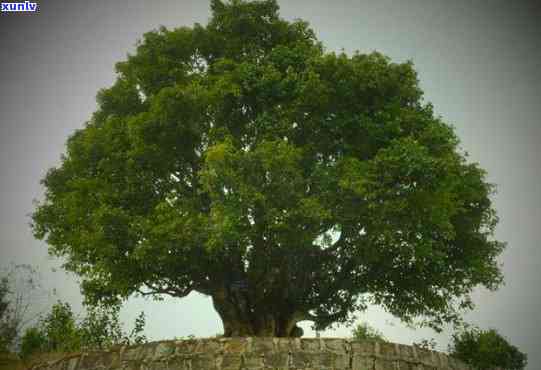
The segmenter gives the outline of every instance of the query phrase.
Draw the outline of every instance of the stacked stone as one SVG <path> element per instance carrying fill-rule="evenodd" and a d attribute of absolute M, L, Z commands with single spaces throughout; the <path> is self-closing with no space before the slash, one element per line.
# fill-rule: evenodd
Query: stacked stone
<path fill-rule="evenodd" d="M 66 357 L 53 363 L 45 363 L 33 366 L 33 370 L 181 370 L 284 370 L 288 369 L 323 370 L 470 370 L 468 366 L 457 360 L 442 353 L 421 349 L 417 347 L 398 344 L 367 341 L 351 341 L 343 339 L 321 338 L 310 339 L 288 338 L 210 338 L 176 341 L 167 341 L 155 342 L 137 346 L 119 347 L 108 351 L 83 353 Z"/>

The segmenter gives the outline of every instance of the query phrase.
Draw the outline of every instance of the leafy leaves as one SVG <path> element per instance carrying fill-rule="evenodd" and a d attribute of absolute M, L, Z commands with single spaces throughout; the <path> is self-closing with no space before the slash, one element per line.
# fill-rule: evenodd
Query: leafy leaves
<path fill-rule="evenodd" d="M 118 82 L 98 94 L 99 108 L 87 125 L 68 140 L 67 153 L 59 167 L 49 171 L 44 181 L 46 196 L 33 215 L 35 236 L 47 239 L 52 253 L 66 258 L 66 268 L 80 274 L 88 301 L 118 301 L 132 294 L 185 296 L 194 290 L 215 297 L 225 295 L 232 302 L 249 305 L 243 312 L 258 317 L 271 312 L 284 322 L 286 317 L 312 320 L 320 327 L 348 320 L 354 310 L 372 300 L 408 322 L 421 315 L 433 326 L 457 319 L 460 309 L 472 306 L 468 295 L 477 284 L 496 289 L 502 278 L 496 259 L 505 245 L 491 238 L 497 218 L 489 200 L 493 187 L 485 181 L 485 172 L 475 164 L 468 164 L 452 128 L 434 115 L 432 105 L 424 103 L 413 63 L 395 63 L 380 53 L 346 55 L 325 52 L 305 21 L 287 22 L 280 18 L 275 0 L 251 2 L 233 0 L 229 3 L 212 0 L 210 24 L 169 30 L 163 27 L 145 34 L 134 54 L 117 64 Z M 228 291 L 231 280 L 249 282 L 241 299 Z"/>
<path fill-rule="evenodd" d="M 489 369 L 497 367 L 512 370 L 521 370 L 525 368 L 527 364 L 527 357 L 525 353 L 520 352 L 518 348 L 510 343 L 494 329 L 484 330 L 476 328 L 467 328 L 458 332 L 453 335 L 453 342 L 450 347 L 451 355 L 462 360 L 467 363 L 480 370 Z"/>

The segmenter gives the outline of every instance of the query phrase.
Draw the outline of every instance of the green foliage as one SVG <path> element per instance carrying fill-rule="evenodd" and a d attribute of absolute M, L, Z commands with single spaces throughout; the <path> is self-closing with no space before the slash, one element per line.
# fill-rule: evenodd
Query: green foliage
<path fill-rule="evenodd" d="M 419 342 L 417 343 L 413 343 L 413 345 L 425 350 L 436 350 L 437 344 L 437 343 L 434 338 L 429 338 L 431 339 L 423 339 Z"/>
<path fill-rule="evenodd" d="M 368 323 L 364 323 L 359 324 L 353 329 L 352 334 L 353 339 L 358 340 L 371 340 L 383 342 L 387 341 L 383 334 L 376 329 L 371 327 Z"/>
<path fill-rule="evenodd" d="M 190 335 L 182 336 L 175 336 L 174 339 L 175 341 L 188 340 L 195 340 L 196 338 L 197 337 L 193 334 L 188 334 Z M 217 339 L 219 336 L 220 335 L 216 335 Z"/>
<path fill-rule="evenodd" d="M 19 349 L 20 333 L 23 326 L 31 322 L 37 315 L 36 310 L 39 306 L 38 302 L 43 298 L 34 293 L 41 293 L 38 281 L 38 273 L 32 266 L 24 264 L 11 264 L 1 273 L 0 280 L 0 352 L 4 352 L 9 351 L 14 352 Z"/>
<path fill-rule="evenodd" d="M 143 334 L 144 328 L 146 321 L 145 316 L 142 310 L 135 321 L 134 326 L 130 333 L 127 337 L 125 335 L 125 340 L 127 343 L 140 344 L 145 343 L 147 340 L 146 336 Z"/>
<path fill-rule="evenodd" d="M 145 324 L 145 316 L 143 311 L 135 320 L 133 328 L 128 335 L 123 332 L 119 317 L 120 306 L 93 306 L 88 308 L 86 316 L 79 324 L 79 328 L 83 347 L 97 349 L 104 349 L 116 344 L 124 343 L 129 344 L 140 344 L 146 342 L 146 337 L 143 333 Z"/>
<path fill-rule="evenodd" d="M 81 321 L 75 316 L 69 304 L 58 301 L 47 315 L 39 320 L 38 325 L 27 328 L 22 339 L 21 354 L 25 358 L 36 352 L 65 352 L 78 351 L 84 349 L 106 349 L 117 344 L 138 344 L 146 342 L 146 337 L 142 334 L 145 323 L 143 311 L 136 319 L 134 327 L 129 335 L 124 334 L 119 318 L 119 306 L 106 306 L 88 307 L 86 315 Z"/>
<path fill-rule="evenodd" d="M 10 346 L 14 339 L 16 335 L 17 322 L 14 319 L 11 311 L 10 310 L 10 302 L 8 298 L 10 293 L 9 286 L 9 280 L 5 277 L 0 278 L 0 352 L 4 352 L 8 351 Z"/>
<path fill-rule="evenodd" d="M 3 276 L 0 280 L 0 318 L 3 318 L 6 314 L 8 310 L 9 306 L 9 302 L 7 298 L 7 296 L 9 292 L 9 282 L 7 278 Z"/>
<path fill-rule="evenodd" d="M 478 370 L 487 370 L 496 368 L 500 368 L 508 370 L 521 370 L 525 368 L 527 364 L 527 356 L 516 347 L 512 345 L 494 329 L 486 330 L 481 330 L 477 328 L 463 330 L 453 335 L 453 341 L 450 347 L 450 351 L 451 355 L 462 360 L 471 365 Z"/>
<path fill-rule="evenodd" d="M 25 330 L 22 340 L 20 354 L 22 358 L 27 358 L 31 355 L 35 353 L 44 352 L 48 351 L 48 341 L 46 335 L 43 331 L 36 327 L 30 327 Z"/>
<path fill-rule="evenodd" d="M 52 308 L 50 313 L 42 320 L 41 325 L 43 331 L 47 339 L 47 351 L 58 351 L 67 352 L 76 350 L 81 347 L 79 329 L 76 324 L 76 318 L 69 304 L 58 301 Z"/>
<path fill-rule="evenodd" d="M 431 104 L 425 103 L 412 62 L 394 63 L 380 53 L 346 55 L 326 52 L 306 22 L 281 20 L 275 1 L 211 1 L 212 17 L 208 24 L 169 30 L 165 28 L 145 33 L 134 54 L 116 65 L 117 82 L 97 94 L 98 109 L 84 127 L 69 138 L 61 166 L 50 169 L 43 181 L 47 194 L 32 216 L 35 235 L 48 241 L 50 253 L 65 258 L 65 268 L 80 275 L 87 302 L 117 303 L 133 294 L 184 296 L 193 291 L 212 296 L 213 303 L 225 324 L 224 335 L 263 334 L 275 327 L 274 335 L 292 335 L 290 321 L 312 320 L 318 329 L 350 320 L 352 313 L 372 302 L 407 322 L 419 317 L 434 328 L 458 319 L 460 310 L 471 307 L 470 293 L 478 284 L 494 290 L 503 281 L 496 259 L 505 245 L 491 238 L 497 219 L 489 198 L 493 190 L 480 166 L 466 162 L 452 128 L 435 115 Z M 243 290 L 232 288 L 240 280 Z"/>

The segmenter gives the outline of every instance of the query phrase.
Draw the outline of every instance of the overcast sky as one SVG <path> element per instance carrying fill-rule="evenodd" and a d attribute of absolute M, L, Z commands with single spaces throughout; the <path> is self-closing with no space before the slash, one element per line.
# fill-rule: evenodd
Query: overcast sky
<path fill-rule="evenodd" d="M 467 316 L 467 320 L 484 328 L 495 327 L 529 356 L 529 369 L 541 369 L 541 318 L 541 249 L 538 245 L 541 214 L 541 150 L 537 147 L 541 137 L 541 39 L 540 12 L 534 1 L 357 0 L 294 0 L 280 1 L 282 17 L 307 19 L 329 51 L 380 51 L 398 62 L 413 59 L 427 100 L 434 104 L 436 112 L 455 128 L 469 157 L 488 171 L 488 180 L 498 185 L 494 203 L 501 220 L 496 233 L 497 238 L 509 244 L 501 259 L 507 284 L 495 293 L 482 290 L 474 292 L 476 310 Z M 95 95 L 99 88 L 110 86 L 115 78 L 113 68 L 115 62 L 124 59 L 144 32 L 162 25 L 170 28 L 208 22 L 210 11 L 208 1 L 142 1 L 138 0 L 94 1 L 39 1 L 39 14 L 1 14 L 0 22 L 0 267 L 12 262 L 33 264 L 39 267 L 45 288 L 58 290 L 58 298 L 70 302 L 76 311 L 81 309 L 81 298 L 75 277 L 59 269 L 60 261 L 48 257 L 46 245 L 33 239 L 28 225 L 33 199 L 40 199 L 43 191 L 39 183 L 48 168 L 57 164 L 68 136 L 82 126 L 96 108 Z M 208 298 L 191 294 L 187 299 L 156 302 L 132 299 L 123 308 L 123 319 L 131 322 L 141 309 L 147 313 L 147 333 L 152 340 L 190 335 L 209 336 L 221 332 L 221 324 Z M 360 317 L 382 331 L 392 341 L 407 343 L 434 336 L 441 350 L 447 349 L 449 331 L 439 335 L 429 330 L 410 330 L 377 308 L 371 308 Z M 332 336 L 349 336 L 350 329 L 342 327 L 322 334 Z M 307 336 L 314 335 L 307 323 L 304 327 Z"/>

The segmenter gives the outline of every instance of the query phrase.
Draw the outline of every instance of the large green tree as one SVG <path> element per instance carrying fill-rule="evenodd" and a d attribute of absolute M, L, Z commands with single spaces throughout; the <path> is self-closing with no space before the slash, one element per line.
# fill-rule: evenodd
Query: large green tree
<path fill-rule="evenodd" d="M 134 294 L 183 297 L 194 291 L 210 296 L 224 326 L 224 335 L 288 336 L 301 334 L 295 323 L 311 319 L 319 329 L 348 320 L 352 313 L 374 302 L 407 322 L 419 317 L 434 327 L 456 318 L 460 308 L 471 306 L 469 294 L 476 285 L 495 289 L 502 279 L 496 259 L 504 244 L 491 239 L 496 217 L 489 198 L 492 190 L 481 168 L 467 162 L 452 128 L 435 115 L 430 104 L 424 103 L 413 63 L 393 63 L 380 53 L 346 55 L 326 52 L 306 22 L 281 20 L 275 0 L 249 2 L 234 0 L 229 3 L 212 0 L 209 25 L 156 30 L 145 34 L 135 53 L 116 65 L 117 82 L 97 95 L 99 107 L 90 120 L 69 138 L 61 165 L 50 170 L 43 181 L 47 193 L 32 217 L 35 235 L 48 241 L 51 253 L 65 258 L 65 268 L 81 275 L 83 291 L 88 301 L 116 301 Z"/>

